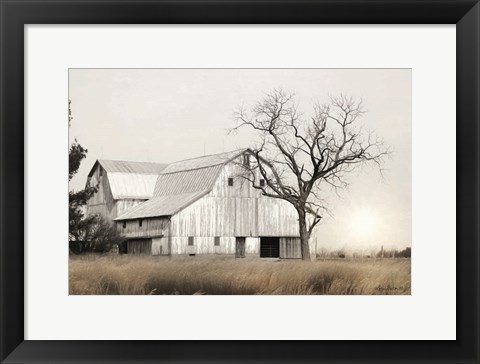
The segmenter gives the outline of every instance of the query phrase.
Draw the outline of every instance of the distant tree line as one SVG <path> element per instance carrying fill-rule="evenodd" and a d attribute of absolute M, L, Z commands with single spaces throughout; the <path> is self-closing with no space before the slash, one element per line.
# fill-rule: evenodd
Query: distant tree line
<path fill-rule="evenodd" d="M 357 252 L 359 251 L 352 252 L 348 252 L 344 249 L 330 250 L 330 251 L 325 248 L 320 249 L 316 254 L 317 258 L 326 259 L 341 259 L 348 258 L 352 259 L 377 258 L 411 258 L 411 247 L 407 247 L 402 250 L 393 249 L 387 250 L 382 249 L 368 252 Z"/>

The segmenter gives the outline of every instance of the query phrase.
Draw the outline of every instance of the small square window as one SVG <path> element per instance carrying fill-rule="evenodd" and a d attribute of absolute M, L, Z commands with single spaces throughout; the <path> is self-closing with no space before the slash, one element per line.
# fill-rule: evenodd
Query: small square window
<path fill-rule="evenodd" d="M 265 187 L 265 183 L 266 184 L 264 179 L 260 179 L 260 185 L 261 187 Z"/>
<path fill-rule="evenodd" d="M 220 237 L 214 237 L 214 246 L 220 246 Z"/>
<path fill-rule="evenodd" d="M 139 227 L 142 227 L 143 221 L 143 219 L 139 219 Z"/>
<path fill-rule="evenodd" d="M 123 228 L 126 228 L 126 221 L 123 221 Z"/>
<path fill-rule="evenodd" d="M 228 186 L 233 186 L 233 178 L 228 178 Z"/>
<path fill-rule="evenodd" d="M 191 236 L 189 237 L 188 238 L 188 246 L 193 246 L 194 244 L 194 238 L 195 237 Z"/>

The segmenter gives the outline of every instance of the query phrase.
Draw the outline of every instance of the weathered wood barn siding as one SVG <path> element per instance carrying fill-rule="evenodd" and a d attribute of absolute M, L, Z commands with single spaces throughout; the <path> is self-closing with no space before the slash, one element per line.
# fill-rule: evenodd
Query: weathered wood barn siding
<path fill-rule="evenodd" d="M 127 250 L 129 254 L 142 254 L 151 255 L 152 253 L 152 239 L 132 239 L 127 241 Z"/>
<path fill-rule="evenodd" d="M 168 217 L 158 217 L 154 218 L 150 218 L 142 219 L 142 227 L 139 223 L 139 219 L 130 220 L 126 220 L 120 223 L 117 223 L 117 229 L 123 236 L 127 238 L 154 237 L 169 236 L 169 232 L 170 220 Z"/>
<path fill-rule="evenodd" d="M 143 253 L 155 255 L 169 255 L 170 253 L 171 239 L 169 231 L 170 223 L 169 217 L 159 217 L 153 218 L 142 219 L 142 227 L 139 223 L 139 219 L 127 220 L 117 224 L 117 229 L 123 236 L 127 238 L 128 253 L 138 254 L 139 253 Z M 135 242 L 134 244 L 130 244 L 131 240 Z"/>
<path fill-rule="evenodd" d="M 259 229 L 258 232 L 259 236 L 283 236 L 290 237 L 299 236 L 298 214 L 294 207 L 288 202 L 280 199 L 270 198 L 262 196 L 258 200 L 258 225 Z"/>
<path fill-rule="evenodd" d="M 170 255 L 171 249 L 171 237 L 169 236 L 163 236 L 165 237 L 152 238 L 152 243 L 151 254 L 154 255 Z"/>
<path fill-rule="evenodd" d="M 241 177 L 241 169 L 240 164 L 242 160 L 241 157 L 236 160 L 229 163 L 225 166 L 220 174 L 218 179 L 209 195 L 228 200 L 234 200 L 235 208 L 234 212 L 236 220 L 235 227 L 235 236 L 299 236 L 298 219 L 298 213 L 292 205 L 284 200 L 266 197 L 262 195 L 260 190 L 253 188 L 251 182 Z M 234 186 L 228 186 L 228 178 L 234 178 Z M 257 176 L 257 180 L 261 177 Z"/>
<path fill-rule="evenodd" d="M 248 199 L 234 198 L 224 199 L 207 195 L 178 213 L 172 217 L 172 236 L 241 236 L 245 237 L 250 236 L 258 236 L 257 220 L 255 212 L 256 204 L 255 199 L 247 200 Z M 250 210 L 244 213 L 243 210 Z"/>
<path fill-rule="evenodd" d="M 280 254 L 280 258 L 301 258 L 301 251 L 300 238 L 294 237 L 281 237 L 279 242 Z"/>
<path fill-rule="evenodd" d="M 172 254 L 228 254 L 232 255 L 235 254 L 236 241 L 236 237 L 223 237 L 219 236 L 219 246 L 214 246 L 215 237 L 194 237 L 194 246 L 188 246 L 188 237 L 171 237 L 171 250 Z M 260 247 L 260 238 L 256 237 L 246 237 L 246 255 L 253 255 L 258 256 Z"/>
<path fill-rule="evenodd" d="M 298 236 L 297 211 L 287 202 L 281 200 L 262 197 L 260 191 L 253 188 L 249 182 L 240 176 L 240 158 L 225 165 L 218 177 L 211 192 L 173 216 L 171 221 L 172 253 L 177 254 L 208 254 L 212 253 L 225 254 L 235 254 L 235 245 L 236 237 L 246 237 L 246 255 L 253 254 L 258 255 L 260 247 L 260 236 Z M 187 248 L 189 235 L 194 237 L 194 247 Z M 214 243 L 215 237 L 220 237 L 220 245 L 215 247 Z M 228 178 L 233 178 L 233 186 L 228 185 Z"/>
<path fill-rule="evenodd" d="M 116 216 L 120 216 L 133 207 L 138 205 L 146 201 L 145 199 L 124 199 L 120 200 L 116 200 L 115 202 L 116 208 Z"/>
<path fill-rule="evenodd" d="M 90 186 L 97 187 L 97 192 L 88 200 L 86 214 L 91 215 L 98 214 L 104 217 L 109 221 L 110 221 L 117 217 L 116 204 L 112 194 L 106 172 L 99 164 L 91 177 L 89 182 Z"/>

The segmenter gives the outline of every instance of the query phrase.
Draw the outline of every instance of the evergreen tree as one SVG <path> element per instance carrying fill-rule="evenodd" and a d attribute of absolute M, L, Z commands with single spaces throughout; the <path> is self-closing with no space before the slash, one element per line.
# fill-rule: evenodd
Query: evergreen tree
<path fill-rule="evenodd" d="M 83 231 L 87 225 L 93 222 L 92 219 L 84 219 L 84 211 L 88 200 L 97 190 L 95 187 L 86 187 L 85 189 L 77 191 L 69 191 L 69 240 L 80 240 Z M 80 145 L 76 139 L 75 139 L 69 149 L 69 183 L 77 173 L 80 167 L 82 160 L 86 157 L 88 150 Z M 69 99 L 69 126 L 72 119 L 70 106 L 71 102 Z"/>

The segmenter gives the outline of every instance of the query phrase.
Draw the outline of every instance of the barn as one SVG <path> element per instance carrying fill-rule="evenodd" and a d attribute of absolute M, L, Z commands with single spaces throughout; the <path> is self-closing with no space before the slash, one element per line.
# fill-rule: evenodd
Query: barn
<path fill-rule="evenodd" d="M 97 160 L 94 164 L 89 173 L 87 179 L 87 186 L 93 186 L 97 187 L 97 192 L 87 201 L 86 212 L 89 215 L 98 214 L 111 221 L 131 208 L 153 197 L 155 186 L 159 173 L 166 168 L 167 164 L 148 163 L 140 162 L 132 162 L 105 160 Z"/>
<path fill-rule="evenodd" d="M 96 176 L 94 171 L 91 177 L 104 178 L 90 182 L 99 181 L 105 185 L 102 196 L 93 197 L 96 202 L 89 205 L 89 212 L 102 210 L 107 212 L 121 234 L 127 239 L 125 252 L 133 254 L 172 255 L 183 255 L 222 254 L 240 257 L 253 256 L 269 258 L 301 258 L 297 211 L 288 202 L 264 196 L 240 175 L 241 163 L 249 163 L 250 151 L 246 149 L 206 156 L 177 162 L 166 165 L 158 164 L 145 165 L 128 162 L 97 161 L 92 171 L 101 167 L 107 172 L 103 177 Z M 111 167 L 117 163 L 123 166 Z M 122 177 L 114 175 L 121 172 Z M 119 187 L 120 179 L 124 185 Z"/>

